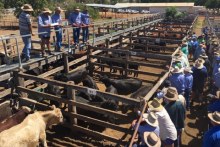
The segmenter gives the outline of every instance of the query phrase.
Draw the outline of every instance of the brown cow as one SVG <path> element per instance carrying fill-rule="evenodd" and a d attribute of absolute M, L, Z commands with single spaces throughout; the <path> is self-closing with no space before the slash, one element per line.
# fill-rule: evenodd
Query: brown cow
<path fill-rule="evenodd" d="M 55 107 L 53 104 L 53 110 L 45 111 L 39 111 L 29 115 L 25 118 L 23 122 L 11 128 L 0 133 L 0 146 L 5 147 L 36 147 L 39 145 L 39 141 L 41 141 L 42 145 L 45 147 L 47 147 L 46 136 L 46 131 L 45 133 L 46 128 L 64 121 L 63 120 L 63 116 L 60 109 Z"/>
<path fill-rule="evenodd" d="M 31 109 L 25 106 L 23 106 L 22 109 L 10 117 L 4 120 L 0 123 L 0 133 L 3 131 L 8 129 L 22 122 L 25 118 L 31 111 Z"/>

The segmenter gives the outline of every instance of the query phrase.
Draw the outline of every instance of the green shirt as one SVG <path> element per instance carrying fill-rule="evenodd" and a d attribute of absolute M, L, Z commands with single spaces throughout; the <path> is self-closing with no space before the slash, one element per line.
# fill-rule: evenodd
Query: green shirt
<path fill-rule="evenodd" d="M 188 47 L 186 46 L 187 47 L 182 47 L 181 50 L 184 54 L 188 56 L 189 52 L 188 51 Z"/>

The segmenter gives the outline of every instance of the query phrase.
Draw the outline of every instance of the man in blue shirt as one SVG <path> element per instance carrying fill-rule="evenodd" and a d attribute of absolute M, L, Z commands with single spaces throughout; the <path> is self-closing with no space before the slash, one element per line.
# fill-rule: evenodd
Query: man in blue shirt
<path fill-rule="evenodd" d="M 26 62 L 29 61 L 30 57 L 31 43 L 31 34 L 32 36 L 33 35 L 32 28 L 31 20 L 30 15 L 31 12 L 33 12 L 32 6 L 28 4 L 26 4 L 21 8 L 23 11 L 19 16 L 19 25 L 20 35 L 30 35 L 30 36 L 28 36 L 22 37 L 22 39 L 24 43 L 24 47 L 22 53 L 22 61 Z"/>
<path fill-rule="evenodd" d="M 85 9 L 82 14 L 82 24 L 83 28 L 82 29 L 83 33 L 82 31 L 83 35 L 83 43 L 86 43 L 88 41 L 89 37 L 89 26 L 91 22 L 90 21 L 90 16 L 88 12 L 88 8 L 86 6 Z"/>
<path fill-rule="evenodd" d="M 46 43 L 49 53 L 50 56 L 52 54 L 50 48 L 50 40 L 51 28 L 52 20 L 50 14 L 53 12 L 48 9 L 49 8 L 44 8 L 41 15 L 38 18 L 38 33 L 40 33 L 42 34 L 39 34 L 39 38 L 41 38 L 41 43 L 42 57 L 48 56 L 45 53 L 45 45 Z"/>
<path fill-rule="evenodd" d="M 193 57 L 195 52 L 196 48 L 200 45 L 199 44 L 196 37 L 193 37 L 192 40 L 192 51 Z"/>
<path fill-rule="evenodd" d="M 219 147 L 220 145 L 220 112 L 216 111 L 213 113 L 209 113 L 208 116 L 211 122 L 211 123 L 213 126 L 211 129 L 206 132 L 203 138 L 203 145 L 201 146 L 206 147 Z"/>
<path fill-rule="evenodd" d="M 217 90 L 216 95 L 215 97 L 214 95 L 210 101 L 209 105 L 207 106 L 207 110 L 210 114 L 211 111 L 212 113 L 216 111 L 220 112 L 220 91 L 218 91 Z"/>
<path fill-rule="evenodd" d="M 178 94 L 184 94 L 185 88 L 185 78 L 183 73 L 181 69 L 178 68 L 180 67 L 175 66 L 173 70 L 172 69 L 172 74 L 169 78 L 170 83 L 171 81 L 171 86 L 176 88 L 178 92 Z"/>
<path fill-rule="evenodd" d="M 203 44 L 200 44 L 196 49 L 194 55 L 193 54 L 193 59 L 194 61 L 198 59 L 199 58 L 201 54 L 205 53 L 205 50 Z"/>
<path fill-rule="evenodd" d="M 59 23 L 57 24 L 59 25 L 55 26 L 56 36 L 56 50 L 59 51 L 60 51 L 62 42 L 62 21 L 61 12 L 63 11 L 60 7 L 56 7 L 58 8 L 55 8 L 55 14 L 52 15 L 52 23 Z"/>
<path fill-rule="evenodd" d="M 184 70 L 185 82 L 185 91 L 184 95 L 185 94 L 184 96 L 186 100 L 186 109 L 189 110 L 190 104 L 190 94 L 192 90 L 193 82 L 193 77 L 191 73 L 192 73 L 191 69 L 190 67 L 186 67 Z"/>
<path fill-rule="evenodd" d="M 215 58 L 215 63 L 213 69 L 213 70 L 212 74 L 213 80 L 216 73 L 217 73 L 219 68 L 220 68 L 220 56 L 219 56 Z"/>
<path fill-rule="evenodd" d="M 79 7 L 76 7 L 74 12 L 70 14 L 69 19 L 69 23 L 74 27 L 73 29 L 73 33 L 74 41 L 75 45 L 78 45 L 79 43 L 80 31 L 82 24 L 82 13 L 80 11 Z"/>

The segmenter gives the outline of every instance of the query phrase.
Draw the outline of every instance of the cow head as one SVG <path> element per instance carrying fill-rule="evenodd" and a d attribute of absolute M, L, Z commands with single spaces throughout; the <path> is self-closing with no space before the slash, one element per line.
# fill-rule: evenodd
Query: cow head
<path fill-rule="evenodd" d="M 63 122 L 63 116 L 61 110 L 54 105 L 53 104 L 52 109 L 54 110 L 46 112 L 44 116 L 43 114 L 43 116 L 45 119 L 47 123 L 47 126 L 50 127 L 53 125 L 55 125 Z"/>

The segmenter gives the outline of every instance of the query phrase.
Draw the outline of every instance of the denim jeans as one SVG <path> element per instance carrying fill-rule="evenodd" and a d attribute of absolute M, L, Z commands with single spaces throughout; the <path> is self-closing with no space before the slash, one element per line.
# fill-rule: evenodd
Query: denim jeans
<path fill-rule="evenodd" d="M 59 51 L 60 51 L 62 42 L 62 29 L 58 29 L 60 30 L 56 30 L 56 50 Z"/>
<path fill-rule="evenodd" d="M 74 28 L 73 31 L 73 35 L 75 44 L 78 44 L 79 43 L 80 29 L 81 28 Z"/>
<path fill-rule="evenodd" d="M 31 45 L 31 36 L 26 36 L 28 37 L 22 37 L 22 39 L 24 43 L 24 47 L 22 52 L 24 55 L 26 59 L 30 59 L 30 55 Z"/>
<path fill-rule="evenodd" d="M 83 29 L 82 27 L 83 35 L 83 41 L 84 43 L 88 41 L 89 37 L 89 28 L 88 27 L 84 27 Z"/>
<path fill-rule="evenodd" d="M 189 108 L 190 104 L 190 94 L 191 90 L 189 89 L 185 89 L 185 94 L 184 95 L 186 102 L 186 108 Z"/>

